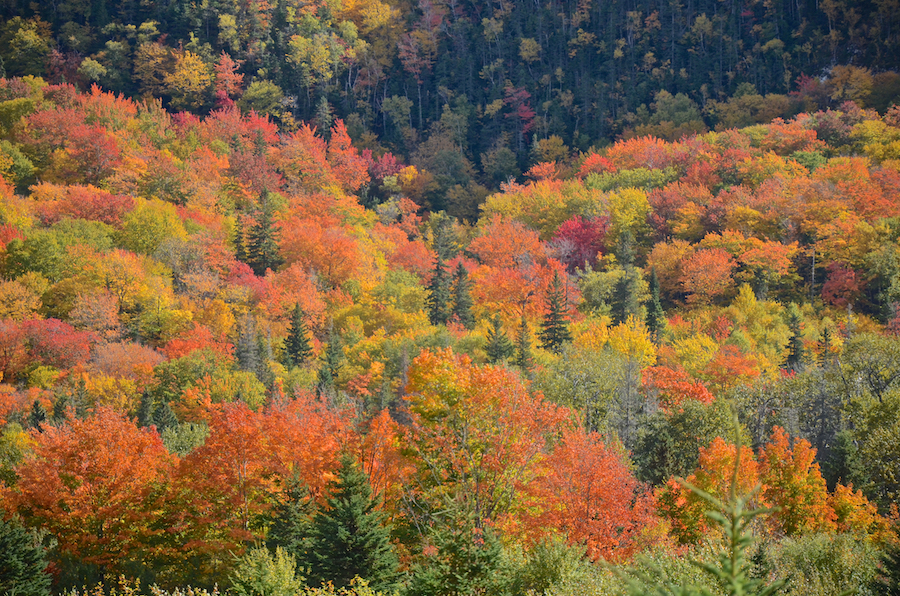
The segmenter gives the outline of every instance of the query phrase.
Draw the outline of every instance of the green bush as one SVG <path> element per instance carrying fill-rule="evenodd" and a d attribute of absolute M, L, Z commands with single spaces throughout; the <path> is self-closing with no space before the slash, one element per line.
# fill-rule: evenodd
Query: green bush
<path fill-rule="evenodd" d="M 276 548 L 274 555 L 265 547 L 257 547 L 249 550 L 238 562 L 230 577 L 231 583 L 230 593 L 240 596 L 294 596 L 303 589 L 303 581 L 296 576 L 296 559 L 281 547 Z"/>

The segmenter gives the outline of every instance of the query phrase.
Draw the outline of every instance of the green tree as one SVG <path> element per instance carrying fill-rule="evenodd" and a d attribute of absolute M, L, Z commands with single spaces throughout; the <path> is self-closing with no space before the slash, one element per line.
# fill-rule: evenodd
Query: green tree
<path fill-rule="evenodd" d="M 470 285 L 468 277 L 468 272 L 461 262 L 459 262 L 454 274 L 452 292 L 452 313 L 466 329 L 472 329 L 475 324 L 475 318 L 471 311 L 473 304 L 469 289 Z"/>
<path fill-rule="evenodd" d="M 43 433 L 42 425 L 47 421 L 47 412 L 41 403 L 37 400 L 34 400 L 32 408 L 29 417 L 29 425 L 33 428 Z"/>
<path fill-rule="evenodd" d="M 275 509 L 272 515 L 272 524 L 267 535 L 267 541 L 269 548 L 273 550 L 277 547 L 282 547 L 296 558 L 303 561 L 307 560 L 312 546 L 312 521 L 316 511 L 316 504 L 307 486 L 296 478 L 289 482 L 285 498 Z"/>
<path fill-rule="evenodd" d="M 498 539 L 490 529 L 481 529 L 472 524 L 458 521 L 447 526 L 434 529 L 429 541 L 436 549 L 436 554 L 428 557 L 413 567 L 409 584 L 406 591 L 407 596 L 449 596 L 483 594 L 504 594 L 508 583 L 501 567 L 502 550 Z"/>
<path fill-rule="evenodd" d="M 300 366 L 309 360 L 313 354 L 313 350 L 308 335 L 308 330 L 306 326 L 304 314 L 301 307 L 298 302 L 294 308 L 285 343 L 286 358 L 289 364 L 296 366 Z"/>
<path fill-rule="evenodd" d="M 491 326 L 488 330 L 487 335 L 487 343 L 485 349 L 488 358 L 488 362 L 492 364 L 497 364 L 510 358 L 515 351 L 515 347 L 506 334 L 501 325 L 499 315 L 495 315 L 491 320 Z"/>
<path fill-rule="evenodd" d="M 382 591 L 391 591 L 396 585 L 399 561 L 390 540 L 390 533 L 385 521 L 384 513 L 380 509 L 380 500 L 374 495 L 368 478 L 351 457 L 345 455 L 342 459 L 337 479 L 324 507 L 317 512 L 312 523 L 310 558 L 310 584 L 331 582 L 337 587 L 348 587 L 355 576 L 359 576 L 367 580 L 374 589 Z"/>
<path fill-rule="evenodd" d="M 617 281 L 613 289 L 610 306 L 614 322 L 619 323 L 626 321 L 630 315 L 643 320 L 641 305 L 641 292 L 642 278 L 641 273 L 634 265 L 635 252 L 634 239 L 630 231 L 625 231 L 619 239 L 616 255 L 622 268 L 622 274 Z"/>
<path fill-rule="evenodd" d="M 638 319 L 643 320 L 640 296 L 641 284 L 641 272 L 636 268 L 630 265 L 625 267 L 621 276 L 617 281 L 614 287 L 610 306 L 613 319 L 615 323 L 622 323 L 632 316 Z"/>
<path fill-rule="evenodd" d="M 674 476 L 687 476 L 699 466 L 699 449 L 707 447 L 731 424 L 731 412 L 724 401 L 717 400 L 710 404 L 705 404 L 692 400 L 685 400 L 671 413 L 659 411 L 649 417 L 639 430 L 633 453 L 633 459 L 636 466 L 636 476 L 640 481 L 659 486 Z"/>
<path fill-rule="evenodd" d="M 50 596 L 51 577 L 47 572 L 48 561 L 46 560 L 45 549 L 37 535 L 27 530 L 15 519 L 5 520 L 0 516 L 0 594 L 12 596 Z"/>
<path fill-rule="evenodd" d="M 801 314 L 799 308 L 795 303 L 791 303 L 788 309 L 788 325 L 791 335 L 788 345 L 788 353 L 786 359 L 786 367 L 795 371 L 801 364 L 805 351 L 803 345 L 801 331 Z"/>
<path fill-rule="evenodd" d="M 147 427 L 153 424 L 153 417 L 155 409 L 155 400 L 149 391 L 145 390 L 142 393 L 137 413 L 137 422 L 140 427 Z"/>
<path fill-rule="evenodd" d="M 540 335 L 541 347 L 557 354 L 561 352 L 562 346 L 572 339 L 568 326 L 568 303 L 567 296 L 558 272 L 554 272 L 554 276 L 549 287 L 546 306 L 547 312 L 542 322 Z"/>
<path fill-rule="evenodd" d="M 328 343 L 321 357 L 321 364 L 318 375 L 318 390 L 320 394 L 333 392 L 334 390 L 338 372 L 342 368 L 343 352 L 340 338 L 333 325 L 330 325 Z"/>
<path fill-rule="evenodd" d="M 647 326 L 654 340 L 658 342 L 661 334 L 665 327 L 667 322 L 660 298 L 660 286 L 657 274 L 655 268 L 652 268 L 649 286 L 650 295 L 650 299 L 647 306 Z"/>
<path fill-rule="evenodd" d="M 179 420 L 174 412 L 168 402 L 164 402 L 158 407 L 157 407 L 153 415 L 153 422 L 160 434 L 167 429 L 175 427 L 179 424 Z"/>
<path fill-rule="evenodd" d="M 272 209 L 267 196 L 263 198 L 261 207 L 257 215 L 255 224 L 251 227 L 247 241 L 247 261 L 256 275 L 263 275 L 267 269 L 275 270 L 283 262 L 279 253 L 278 238 L 277 230 L 274 224 Z"/>
<path fill-rule="evenodd" d="M 527 320 L 523 314 L 517 331 L 513 364 L 526 371 L 531 369 L 533 360 L 531 332 Z"/>
<path fill-rule="evenodd" d="M 451 284 L 443 257 L 438 253 L 436 257 L 431 279 L 426 289 L 428 293 L 426 300 L 426 304 L 428 308 L 429 319 L 433 325 L 439 325 L 446 324 L 450 317 Z"/>
<path fill-rule="evenodd" d="M 261 360 L 259 346 L 259 340 L 256 323 L 256 317 L 249 312 L 245 317 L 243 329 L 241 329 L 236 347 L 235 354 L 239 368 L 244 371 L 256 373 L 260 367 Z"/>

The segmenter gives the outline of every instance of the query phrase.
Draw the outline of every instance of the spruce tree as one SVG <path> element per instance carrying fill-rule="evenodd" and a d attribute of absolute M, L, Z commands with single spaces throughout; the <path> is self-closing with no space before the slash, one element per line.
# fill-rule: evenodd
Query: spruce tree
<path fill-rule="evenodd" d="M 454 219 L 442 210 L 431 215 L 428 222 L 432 236 L 432 248 L 439 257 L 445 261 L 452 259 L 458 253 L 458 240 L 457 235 L 453 227 Z"/>
<path fill-rule="evenodd" d="M 561 352 L 562 346 L 567 342 L 571 341 L 571 335 L 568 328 L 567 301 L 566 294 L 559 276 L 558 272 L 554 272 L 554 276 L 549 287 L 546 306 L 547 312 L 542 323 L 540 337 L 542 347 L 557 354 Z"/>
<path fill-rule="evenodd" d="M 611 312 L 614 322 L 619 323 L 624 322 L 631 316 L 640 318 L 641 314 L 640 289 L 641 283 L 641 273 L 634 265 L 635 252 L 634 247 L 634 239 L 630 232 L 626 231 L 622 235 L 619 240 L 616 252 L 617 259 L 623 270 L 623 274 L 614 286 L 611 304 Z"/>
<path fill-rule="evenodd" d="M 289 364 L 295 366 L 300 366 L 310 359 L 313 353 L 312 347 L 309 339 L 303 311 L 298 303 L 294 308 L 291 321 L 288 330 L 288 335 L 285 344 L 286 359 Z"/>
<path fill-rule="evenodd" d="M 514 357 L 514 364 L 520 368 L 526 371 L 530 370 L 532 366 L 532 343 L 530 330 L 526 319 L 523 313 L 517 333 Z"/>
<path fill-rule="evenodd" d="M 469 285 L 468 272 L 461 262 L 459 262 L 454 274 L 453 283 L 452 299 L 453 303 L 452 313 L 466 329 L 473 329 L 475 324 L 475 319 L 471 311 L 473 304 L 469 289 Z"/>
<path fill-rule="evenodd" d="M 788 352 L 786 360 L 786 364 L 787 368 L 795 370 L 801 365 L 805 351 L 803 345 L 801 331 L 801 314 L 799 309 L 795 303 L 791 303 L 788 309 L 788 325 L 791 335 L 788 345 Z"/>
<path fill-rule="evenodd" d="M 153 417 L 155 410 L 155 401 L 149 392 L 145 390 L 142 393 L 137 413 L 137 422 L 140 427 L 147 427 L 153 424 Z"/>
<path fill-rule="evenodd" d="M 332 324 L 329 330 L 329 338 L 327 346 L 321 357 L 321 364 L 318 375 L 318 390 L 320 394 L 324 394 L 331 393 L 334 389 L 336 379 L 339 371 L 342 366 L 343 353 L 340 339 Z"/>
<path fill-rule="evenodd" d="M 510 593 L 510 579 L 503 569 L 502 544 L 491 528 L 477 528 L 470 521 L 454 519 L 451 523 L 434 528 L 428 540 L 436 550 L 435 554 L 412 568 L 410 580 L 405 592 L 407 596 L 494 594 Z"/>
<path fill-rule="evenodd" d="M 232 243 L 234 247 L 235 257 L 236 260 L 243 263 L 247 263 L 248 260 L 243 230 L 240 227 L 239 223 L 236 223 L 232 238 Z"/>
<path fill-rule="evenodd" d="M 157 432 L 161 434 L 165 429 L 178 426 L 179 420 L 174 412 L 168 402 L 163 402 L 155 411 L 153 415 L 153 422 L 157 428 Z"/>
<path fill-rule="evenodd" d="M 515 347 L 502 328 L 499 315 L 494 315 L 491 321 L 491 326 L 488 330 L 487 339 L 487 343 L 485 348 L 489 363 L 493 364 L 497 364 L 510 358 L 515 351 Z"/>
<path fill-rule="evenodd" d="M 29 417 L 29 425 L 40 432 L 43 432 L 43 426 L 46 422 L 47 418 L 47 412 L 41 403 L 37 400 L 34 400 L 32 408 Z"/>
<path fill-rule="evenodd" d="M 69 412 L 68 411 L 72 403 L 70 396 L 66 393 L 60 393 L 53 402 L 53 408 L 52 423 L 59 423 L 63 421 L 67 418 Z"/>
<path fill-rule="evenodd" d="M 256 223 L 251 227 L 247 243 L 247 262 L 251 267 L 256 275 L 263 275 L 267 269 L 275 270 L 282 262 L 279 252 L 277 230 L 274 224 L 272 210 L 266 193 L 256 219 Z"/>
<path fill-rule="evenodd" d="M 36 536 L 27 530 L 15 519 L 5 520 L 0 516 L 0 594 L 22 596 L 50 596 L 51 577 L 46 571 L 48 563 L 46 559 L 45 550 Z"/>
<path fill-rule="evenodd" d="M 272 524 L 267 535 L 267 546 L 274 551 L 279 545 L 299 561 L 303 562 L 307 560 L 312 547 L 312 521 L 316 511 L 316 504 L 307 486 L 296 478 L 290 481 L 286 493 L 286 498 L 275 508 L 272 518 Z"/>
<path fill-rule="evenodd" d="M 389 592 L 396 586 L 399 562 L 390 540 L 390 535 L 384 515 L 379 508 L 380 500 L 374 495 L 368 478 L 351 457 L 343 456 L 335 484 L 324 508 L 315 515 L 312 525 L 312 539 L 310 567 L 310 584 L 332 582 L 337 588 L 349 586 L 352 579 L 357 576 L 368 580 L 372 588 L 378 591 Z"/>
<path fill-rule="evenodd" d="M 439 253 L 435 260 L 435 265 L 433 270 L 431 279 L 427 287 L 428 295 L 426 298 L 426 304 L 428 308 L 429 319 L 433 325 L 441 325 L 446 324 L 450 316 L 450 279 L 443 259 Z"/>
<path fill-rule="evenodd" d="M 654 340 L 658 343 L 660 335 L 665 328 L 666 322 L 665 313 L 661 305 L 660 292 L 660 287 L 657 274 L 655 268 L 651 268 L 650 287 L 650 300 L 648 306 L 648 315 L 647 326 Z"/>
<path fill-rule="evenodd" d="M 256 373 L 260 366 L 260 356 L 258 335 L 255 316 L 249 313 L 245 317 L 244 324 L 239 336 L 235 351 L 238 367 L 244 371 Z"/>

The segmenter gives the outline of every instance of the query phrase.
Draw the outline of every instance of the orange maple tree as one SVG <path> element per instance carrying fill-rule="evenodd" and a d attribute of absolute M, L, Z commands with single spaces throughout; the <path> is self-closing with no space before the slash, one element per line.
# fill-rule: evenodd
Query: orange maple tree
<path fill-rule="evenodd" d="M 585 432 L 580 429 L 567 429 L 545 463 L 545 476 L 536 481 L 532 495 L 537 500 L 531 504 L 538 513 L 531 518 L 526 518 L 530 531 L 528 538 L 533 540 L 554 531 L 562 531 L 571 544 L 584 544 L 590 557 L 595 560 L 619 561 L 627 559 L 643 546 L 642 533 L 656 523 L 652 495 L 634 477 L 627 463 L 627 458 L 623 448 L 605 444 L 598 434 Z"/>
<path fill-rule="evenodd" d="M 816 531 L 835 530 L 836 515 L 829 503 L 829 498 L 825 481 L 815 460 L 816 451 L 806 439 L 791 439 L 783 428 L 775 427 L 770 443 L 763 447 L 760 456 L 760 476 L 764 485 L 763 498 L 778 509 L 767 519 L 775 533 L 787 535 Z"/>
<path fill-rule="evenodd" d="M 18 480 L 15 486 L 3 489 L 2 494 L 8 513 L 19 513 L 28 523 L 48 528 L 58 541 L 61 552 L 112 571 L 142 556 L 153 538 L 161 532 L 155 525 L 164 506 L 165 487 L 176 464 L 176 458 L 167 452 L 156 432 L 149 429 L 139 429 L 131 419 L 102 406 L 90 417 L 84 419 L 70 418 L 65 424 L 33 433 L 34 449 L 16 469 Z"/>

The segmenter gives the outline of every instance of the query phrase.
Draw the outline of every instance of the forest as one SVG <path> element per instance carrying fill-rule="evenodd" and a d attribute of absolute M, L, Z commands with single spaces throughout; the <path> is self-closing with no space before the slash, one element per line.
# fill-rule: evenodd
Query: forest
<path fill-rule="evenodd" d="M 665 595 L 897 595 L 900 591 L 900 142 L 899 7 L 892 1 L 771 1 L 472 3 L 433 1 L 62 2 L 38 4 L 9 0 L 0 6 L 0 503 L 0 594 L 88 596 Z"/>

